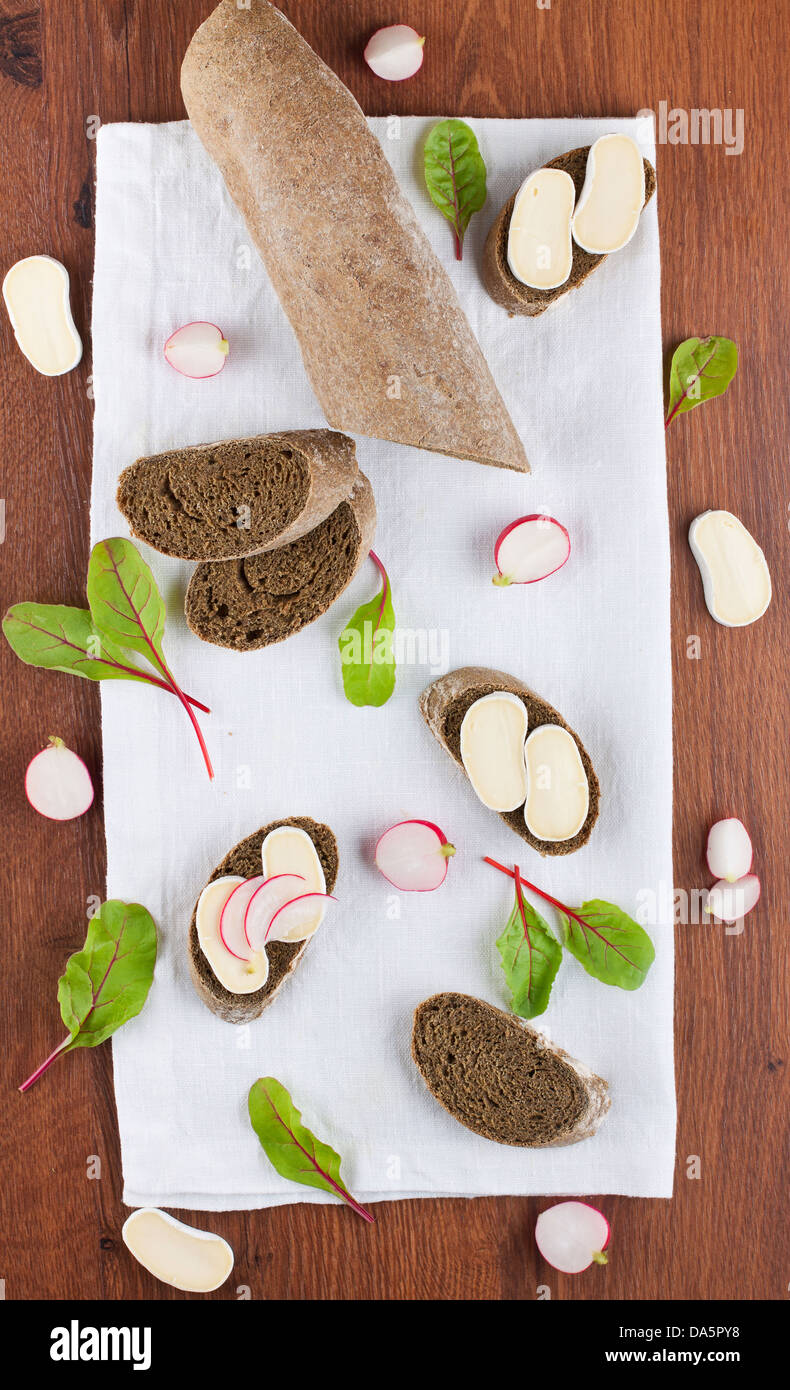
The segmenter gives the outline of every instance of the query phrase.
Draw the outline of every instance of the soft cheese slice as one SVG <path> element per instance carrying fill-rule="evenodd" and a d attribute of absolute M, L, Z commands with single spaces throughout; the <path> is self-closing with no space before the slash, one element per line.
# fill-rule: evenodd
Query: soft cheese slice
<path fill-rule="evenodd" d="M 612 134 L 600 138 L 593 143 L 588 154 L 584 184 L 573 219 L 572 228 L 573 238 L 582 249 L 594 254 L 608 254 L 624 247 L 634 235 L 645 200 L 645 177 L 643 157 L 636 143 L 628 135 Z"/>
<path fill-rule="evenodd" d="M 157 1208 L 142 1208 L 132 1212 L 122 1227 L 122 1239 L 132 1254 L 154 1277 L 182 1291 L 204 1293 L 217 1289 L 230 1275 L 234 1262 L 233 1250 L 222 1237 L 187 1225 Z"/>
<path fill-rule="evenodd" d="M 515 200 L 508 233 L 507 256 L 508 265 L 514 277 L 524 284 L 539 289 L 554 289 L 565 283 L 570 275 L 573 255 L 571 229 L 575 200 L 575 187 L 569 173 L 558 169 L 542 168 L 531 174 L 521 186 Z"/>
<path fill-rule="evenodd" d="M 56 376 L 66 373 L 78 365 L 82 356 L 82 343 L 72 318 L 69 295 L 69 276 L 63 264 L 48 256 L 36 255 L 22 260 L 13 265 L 4 278 L 2 292 L 19 347 L 37 371 L 46 376 Z"/>
<path fill-rule="evenodd" d="M 516 809 L 524 803 L 527 792 L 527 781 L 524 760 L 524 745 L 528 728 L 528 716 L 525 704 L 511 692 L 497 691 L 480 698 L 471 705 L 464 716 L 460 732 L 460 750 L 463 764 L 473 788 L 483 804 L 493 810 L 508 811 Z"/>
<path fill-rule="evenodd" d="M 589 811 L 589 784 L 575 739 L 567 730 L 558 725 L 547 724 L 534 729 L 526 740 L 524 754 L 528 786 L 524 810 L 526 827 L 538 840 L 557 842 L 572 839 L 584 825 Z"/>
<path fill-rule="evenodd" d="M 265 985 L 269 971 L 269 962 L 265 951 L 255 952 L 249 960 L 241 960 L 227 949 L 220 935 L 220 919 L 224 906 L 234 889 L 247 881 L 241 876 L 226 876 L 214 880 L 205 887 L 198 902 L 196 914 L 196 924 L 199 944 L 217 980 L 230 992 L 236 994 L 253 993 Z"/>
<path fill-rule="evenodd" d="M 270 832 L 262 843 L 262 865 L 264 875 L 268 878 L 282 874 L 299 875 L 304 881 L 304 887 L 299 889 L 300 895 L 326 892 L 325 876 L 314 844 L 308 833 L 296 826 L 284 825 Z M 268 940 L 298 941 L 306 939 L 314 933 L 323 920 L 325 913 L 325 904 L 317 900 L 315 912 L 310 914 L 288 933 L 287 926 L 279 929 L 275 923 L 269 933 Z M 281 922 L 287 923 L 288 915 L 284 913 Z"/>
<path fill-rule="evenodd" d="M 739 519 L 726 510 L 710 510 L 700 515 L 692 522 L 689 532 L 689 544 L 701 573 L 706 604 L 711 615 L 718 623 L 732 627 L 747 626 L 763 615 L 769 605 L 772 594 L 771 579 L 764 553 Z"/>

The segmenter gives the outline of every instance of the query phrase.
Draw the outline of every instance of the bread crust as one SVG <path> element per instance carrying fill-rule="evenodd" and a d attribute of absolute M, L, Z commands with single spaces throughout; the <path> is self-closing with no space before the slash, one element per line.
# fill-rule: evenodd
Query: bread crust
<path fill-rule="evenodd" d="M 328 420 L 336 428 L 528 473 L 524 449 L 449 278 L 430 245 L 359 105 L 341 81 L 317 56 L 279 10 L 261 0 L 248 8 L 223 0 L 192 38 L 181 71 L 182 94 L 194 129 L 223 174 L 229 192 L 243 216 L 298 339 L 309 378 Z"/>
<path fill-rule="evenodd" d="M 199 893 L 188 929 L 187 950 L 190 978 L 200 998 L 213 1013 L 228 1023 L 244 1024 L 255 1020 L 272 1001 L 303 956 L 311 938 L 299 943 L 273 942 L 265 947 L 270 967 L 268 979 L 261 989 L 250 994 L 236 995 L 229 991 L 218 981 L 200 947 L 196 921 Z M 263 841 L 272 830 L 288 825 L 304 830 L 313 840 L 325 876 L 327 893 L 333 893 L 339 866 L 339 856 L 335 836 L 329 827 L 308 817 L 291 817 L 270 823 L 244 839 L 228 852 L 209 877 L 205 886 L 217 878 L 233 875 L 249 878 L 261 873 L 261 852 Z"/>
<path fill-rule="evenodd" d="M 477 699 L 497 691 L 507 691 L 521 698 L 528 713 L 529 731 L 541 724 L 557 724 L 568 731 L 576 743 L 589 784 L 589 806 L 587 818 L 577 835 L 566 841 L 541 841 L 534 836 L 525 823 L 522 806 L 511 812 L 494 812 L 530 846 L 543 856 L 561 856 L 574 852 L 588 842 L 599 813 L 600 787 L 591 759 L 579 736 L 556 710 L 525 684 L 509 674 L 483 667 L 465 667 L 451 672 L 440 678 L 424 690 L 419 699 L 420 711 L 434 736 L 466 774 L 460 752 L 460 723 L 469 706 Z"/>
<path fill-rule="evenodd" d="M 490 296 L 512 315 L 537 316 L 586 280 L 607 256 L 588 252 L 572 241 L 573 258 L 569 279 L 562 285 L 548 291 L 523 285 L 511 272 L 507 262 L 507 242 L 511 218 L 518 189 L 500 212 L 489 230 L 484 249 L 481 270 L 484 284 Z M 548 162 L 544 167 L 566 171 L 573 180 L 577 202 L 582 190 L 590 145 L 575 149 Z M 645 207 L 655 191 L 656 177 L 652 164 L 645 158 Z"/>

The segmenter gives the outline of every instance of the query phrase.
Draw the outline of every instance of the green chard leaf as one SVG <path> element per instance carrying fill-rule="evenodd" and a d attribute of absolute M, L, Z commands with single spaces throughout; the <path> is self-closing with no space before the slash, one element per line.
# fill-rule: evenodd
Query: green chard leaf
<path fill-rule="evenodd" d="M 517 900 L 503 933 L 496 942 L 501 958 L 502 967 L 511 995 L 511 1006 L 514 1012 L 527 1020 L 544 1013 L 548 1005 L 551 989 L 562 959 L 562 948 L 545 921 L 530 903 L 526 900 L 516 887 Z"/>
<path fill-rule="evenodd" d="M 93 621 L 100 632 L 124 647 L 140 653 L 155 667 L 167 675 L 162 646 L 165 624 L 165 607 L 152 573 L 133 544 L 123 538 L 111 538 L 100 542 L 92 549 L 88 570 L 87 594 Z"/>
<path fill-rule="evenodd" d="M 633 991 L 642 985 L 656 956 L 651 939 L 637 922 L 616 905 L 602 900 L 590 900 L 569 915 L 564 911 L 558 910 L 565 948 L 575 957 L 590 975 L 606 984 Z"/>
<path fill-rule="evenodd" d="M 393 649 L 395 618 L 388 575 L 380 559 L 372 550 L 370 554 L 382 577 L 382 590 L 374 599 L 360 606 L 338 638 L 344 691 L 347 699 L 357 707 L 380 707 L 389 700 L 395 688 L 396 678 L 396 666 Z"/>
<path fill-rule="evenodd" d="M 70 957 L 58 985 L 58 1000 L 68 1036 L 19 1089 L 25 1093 L 60 1054 L 81 1047 L 92 1047 L 101 1043 L 143 1008 L 152 982 L 157 950 L 156 926 L 149 912 L 140 905 L 109 899 L 91 920 L 83 949 Z"/>
<path fill-rule="evenodd" d="M 76 675 L 95 681 L 107 679 L 126 679 L 165 685 L 139 668 L 110 640 L 98 633 L 88 610 L 73 607 L 26 602 L 15 605 L 8 610 L 3 620 L 3 632 L 13 651 L 26 664 Z"/>
<path fill-rule="evenodd" d="M 486 199 L 486 167 L 473 131 L 465 122 L 456 118 L 439 122 L 430 132 L 424 148 L 424 169 L 427 188 L 432 202 L 452 225 L 455 235 L 456 259 L 461 260 L 465 233 L 472 215 L 483 207 Z"/>
<path fill-rule="evenodd" d="M 351 1196 L 340 1177 L 341 1158 L 334 1149 L 316 1138 L 302 1122 L 301 1115 L 284 1086 L 272 1076 L 257 1079 L 250 1089 L 248 1103 L 251 1124 L 270 1162 L 279 1174 L 289 1180 L 328 1191 L 339 1197 L 366 1221 L 373 1222 L 375 1218 Z"/>
<path fill-rule="evenodd" d="M 674 352 L 670 372 L 669 404 L 665 427 L 678 415 L 689 411 L 702 402 L 723 394 L 734 377 L 738 367 L 738 348 L 733 341 L 724 337 L 710 336 L 702 339 L 694 337 L 682 342 Z"/>

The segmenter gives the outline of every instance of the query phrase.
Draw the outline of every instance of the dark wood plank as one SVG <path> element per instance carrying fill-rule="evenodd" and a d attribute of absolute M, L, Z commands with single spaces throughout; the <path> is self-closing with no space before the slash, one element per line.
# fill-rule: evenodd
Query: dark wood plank
<path fill-rule="evenodd" d="M 697 0 L 692 31 L 678 26 L 660 0 L 555 0 L 547 10 L 522 0 L 468 0 L 462 7 L 402 0 L 396 15 L 371 0 L 329 5 L 290 0 L 281 7 L 352 89 L 367 112 L 511 116 L 632 114 L 642 107 L 726 107 L 745 111 L 745 152 L 733 158 L 720 147 L 662 146 L 658 160 L 665 345 L 696 332 L 729 333 L 741 346 L 740 376 L 726 398 L 674 423 L 667 438 L 672 539 L 675 715 L 675 882 L 687 890 L 707 884 L 703 840 L 712 818 L 739 813 L 753 832 L 764 898 L 740 937 L 706 926 L 678 926 L 676 1047 L 680 1114 L 676 1190 L 672 1202 L 603 1198 L 615 1231 L 610 1265 L 570 1280 L 544 1269 L 531 1236 L 540 1199 L 491 1199 L 382 1205 L 374 1232 L 342 1210 L 297 1206 L 264 1213 L 195 1214 L 196 1225 L 220 1228 L 237 1250 L 236 1274 L 224 1297 L 246 1282 L 255 1298 L 532 1298 L 547 1281 L 555 1298 L 781 1297 L 787 1276 L 776 1218 L 787 1183 L 781 1160 L 788 1092 L 785 906 L 790 897 L 785 825 L 788 614 L 787 503 L 783 479 L 788 420 L 787 200 L 780 196 L 787 90 L 780 36 L 786 29 L 783 0 L 729 7 L 725 20 L 718 0 Z M 23 1099 L 13 1088 L 60 1038 L 54 994 L 63 960 L 83 939 L 87 898 L 103 892 L 104 850 L 100 808 L 75 825 L 43 823 L 28 807 L 21 788 L 25 764 L 51 731 L 81 750 L 98 778 L 101 762 L 98 694 L 89 684 L 27 670 L 3 647 L 0 757 L 9 902 L 2 978 L 0 1144 L 4 1193 L 1 1246 L 7 1297 L 182 1297 L 151 1281 L 128 1257 L 118 1238 L 124 1216 L 109 1048 L 71 1058 Z M 93 153 L 87 121 L 180 119 L 178 65 L 191 33 L 212 8 L 212 0 L 43 0 L 0 0 L 0 193 L 4 210 L 2 268 L 36 250 L 62 258 L 73 276 L 76 318 L 87 339 L 90 310 Z M 90 357 L 64 380 L 44 381 L 23 362 L 2 313 L 2 423 L 6 533 L 0 552 L 3 598 L 81 602 L 87 557 L 91 446 Z M 747 631 L 728 632 L 709 621 L 685 535 L 690 518 L 712 504 L 734 509 L 762 541 L 775 581 L 776 599 L 765 619 Z M 384 85 L 363 64 L 360 51 L 371 29 L 396 17 L 428 33 L 424 70 L 411 82 Z M 689 634 L 702 638 L 700 661 L 685 655 Z M 101 1180 L 86 1177 L 92 1153 L 102 1158 Z M 689 1155 L 699 1155 L 700 1178 L 686 1177 Z"/>

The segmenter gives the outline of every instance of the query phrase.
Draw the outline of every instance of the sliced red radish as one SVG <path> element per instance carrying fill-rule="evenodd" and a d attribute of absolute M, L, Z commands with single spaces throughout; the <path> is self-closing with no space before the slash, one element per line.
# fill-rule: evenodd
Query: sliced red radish
<path fill-rule="evenodd" d="M 503 587 L 515 583 L 534 583 L 551 575 L 566 563 L 571 549 L 569 533 L 564 526 L 553 518 L 543 514 L 526 516 L 515 521 L 503 530 L 496 542 L 494 558 L 498 573 L 493 580 L 494 585 Z"/>
<path fill-rule="evenodd" d="M 337 901 L 332 895 L 321 893 L 307 893 L 292 899 L 276 911 L 271 920 L 266 939 L 267 943 L 275 941 L 297 942 L 309 938 L 321 923 L 327 901 Z"/>
<path fill-rule="evenodd" d="M 751 911 L 759 900 L 761 892 L 760 881 L 756 875 L 748 874 L 733 882 L 721 880 L 714 885 L 709 894 L 706 911 L 720 920 L 730 923 L 738 921 Z"/>
<path fill-rule="evenodd" d="M 244 931 L 249 948 L 254 951 L 262 950 L 265 944 L 269 928 L 275 912 L 301 894 L 305 888 L 305 878 L 300 874 L 279 874 L 264 880 L 253 894 L 248 903 L 244 919 Z"/>
<path fill-rule="evenodd" d="M 717 878 L 732 883 L 750 873 L 753 860 L 752 842 L 743 823 L 738 818 L 729 818 L 716 822 L 710 829 L 707 844 L 707 862 L 711 873 Z"/>
<path fill-rule="evenodd" d="M 48 746 L 35 756 L 28 765 L 25 778 L 25 791 L 31 806 L 42 815 L 53 820 L 65 821 L 79 817 L 89 809 L 94 799 L 94 790 L 89 772 L 83 761 L 65 745 L 62 739 L 51 735 Z"/>
<path fill-rule="evenodd" d="M 567 1201 L 555 1205 L 540 1214 L 536 1222 L 535 1235 L 537 1245 L 543 1258 L 558 1271 L 570 1274 L 582 1272 L 593 1263 L 607 1264 L 607 1257 L 604 1253 L 610 1238 L 609 1223 L 601 1212 L 585 1203 L 577 1201 Z"/>
<path fill-rule="evenodd" d="M 195 379 L 203 379 L 215 376 L 223 370 L 228 358 L 229 345 L 218 326 L 204 321 L 196 321 L 187 324 L 175 331 L 165 344 L 164 353 L 166 359 L 173 368 L 184 376 Z"/>
<path fill-rule="evenodd" d="M 364 58 L 375 75 L 386 80 L 395 81 L 405 80 L 416 74 L 423 62 L 425 38 L 420 36 L 410 26 L 398 24 L 379 29 L 370 38 L 364 50 Z"/>
<path fill-rule="evenodd" d="M 249 960 L 251 953 L 244 927 L 245 915 L 250 901 L 257 890 L 264 882 L 263 876 L 259 875 L 245 880 L 234 889 L 223 906 L 219 921 L 219 930 L 221 938 L 227 950 L 239 959 Z"/>
<path fill-rule="evenodd" d="M 442 885 L 447 875 L 449 859 L 457 852 L 434 823 L 418 820 L 400 822 L 383 833 L 376 846 L 375 863 L 386 879 L 401 891 L 433 891 Z"/>

